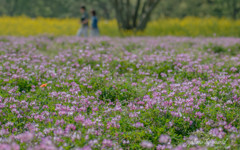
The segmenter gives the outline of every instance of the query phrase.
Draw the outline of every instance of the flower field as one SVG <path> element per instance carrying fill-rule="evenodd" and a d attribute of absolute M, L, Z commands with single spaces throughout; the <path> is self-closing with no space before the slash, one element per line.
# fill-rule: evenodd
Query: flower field
<path fill-rule="evenodd" d="M 112 38 L 106 37 L 85 39 L 73 37 L 32 36 L 28 37 L 1 36 L 0 42 L 0 149 L 15 150 L 21 149 L 44 150 L 67 149 L 80 150 L 103 149 L 173 149 L 178 150 L 193 149 L 238 149 L 240 145 L 240 44 L 240 38 L 229 38 L 225 37 L 219 38 L 155 37 Z"/>
<path fill-rule="evenodd" d="M 141 36 L 164 36 L 168 35 L 177 36 L 189 36 L 193 37 L 200 36 L 219 36 L 240 37 L 240 20 L 233 20 L 225 18 L 218 19 L 213 17 L 209 18 L 186 17 L 185 19 L 163 18 L 155 21 L 151 21 L 144 32 L 140 32 L 134 33 L 131 31 L 127 31 L 123 33 L 119 33 L 117 24 L 116 20 L 111 20 L 109 21 L 100 19 L 99 26 L 101 35 L 114 37 L 119 36 L 130 36 L 134 35 Z M 75 35 L 79 27 L 79 19 L 71 18 L 66 19 L 46 18 L 37 18 L 33 19 L 26 17 L 0 17 L 0 35 L 9 36 L 7 35 L 16 36 L 29 36 L 45 34 L 57 36 Z"/>

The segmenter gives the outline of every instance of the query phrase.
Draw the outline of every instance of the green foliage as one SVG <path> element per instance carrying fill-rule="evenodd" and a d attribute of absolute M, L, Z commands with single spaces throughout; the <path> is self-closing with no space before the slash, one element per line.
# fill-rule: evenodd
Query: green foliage
<path fill-rule="evenodd" d="M 133 51 L 141 48 L 141 45 L 136 43 L 129 43 L 123 47 L 129 52 L 132 52 Z"/>
<path fill-rule="evenodd" d="M 239 18 L 240 16 L 240 10 L 239 12 L 240 5 L 240 1 L 236 0 L 227 0 L 229 1 L 221 0 L 203 0 L 199 1 L 193 0 L 186 0 L 182 1 L 176 0 L 170 0 L 168 1 L 161 1 L 157 9 L 155 10 L 154 17 L 157 18 L 159 17 L 158 14 L 162 14 L 162 16 L 167 17 L 178 17 L 182 18 L 188 16 L 206 17 L 207 16 L 226 17 L 230 17 L 234 19 Z"/>
<path fill-rule="evenodd" d="M 239 54 L 240 52 L 240 45 L 238 44 L 232 46 L 226 47 L 223 46 L 210 43 L 208 46 L 204 46 L 204 50 L 210 50 L 215 53 L 218 54 L 225 54 L 234 55 L 232 56 Z"/>
<path fill-rule="evenodd" d="M 30 83 L 26 80 L 22 79 L 19 80 L 18 79 L 16 84 L 19 88 L 19 91 L 22 92 L 22 91 L 29 92 L 31 88 L 31 84 L 28 84 Z"/>
<path fill-rule="evenodd" d="M 59 18 L 68 17 L 79 17 L 80 13 L 80 8 L 82 5 L 86 5 L 89 10 L 94 9 L 92 8 L 97 9 L 98 14 L 104 18 L 108 18 L 113 17 L 110 11 L 111 8 L 108 2 L 104 0 L 97 1 L 89 0 L 50 0 L 52 1 L 46 0 L 37 0 L 39 1 L 31 0 L 0 0 L 1 5 L 0 6 L 0 15 L 8 15 L 13 16 L 26 15 L 32 17 L 36 17 L 40 16 L 47 17 L 61 17 Z"/>
<path fill-rule="evenodd" d="M 19 87 L 18 88 L 18 91 L 20 92 L 24 92 L 23 91 L 27 93 L 30 91 L 32 86 L 36 86 L 38 83 L 34 78 L 29 80 L 23 79 L 24 78 L 20 78 L 18 79 L 13 79 L 9 81 L 8 80 L 8 84 L 15 86 Z M 6 82 L 2 82 L 2 85 L 6 85 L 7 84 Z"/>
<path fill-rule="evenodd" d="M 138 97 L 137 92 L 134 88 L 129 85 L 129 83 L 125 83 L 123 84 L 118 84 L 115 86 L 111 86 L 102 88 L 102 93 L 99 98 L 102 100 L 106 100 L 105 101 L 109 100 L 113 102 L 117 100 L 119 100 L 121 102 L 125 100 L 128 101 L 133 100 Z"/>
<path fill-rule="evenodd" d="M 0 15 L 11 15 L 9 16 L 24 15 L 22 14 L 32 17 L 42 16 L 45 17 L 79 17 L 80 14 L 79 9 L 81 5 L 87 5 L 88 10 L 95 9 L 97 10 L 99 16 L 104 18 L 109 19 L 114 17 L 114 10 L 111 4 L 108 0 L 97 0 L 99 1 L 91 0 L 50 0 L 52 1 L 46 0 L 37 0 L 39 1 L 31 0 L 0 0 L 1 5 L 0 6 Z M 195 16 L 202 17 L 206 16 L 227 17 L 231 17 L 235 19 L 240 17 L 240 10 L 239 12 L 240 5 L 240 1 L 236 0 L 227 0 L 229 1 L 221 0 L 204 0 L 200 1 L 192 0 L 186 0 L 182 1 L 176 0 L 170 0 L 166 1 L 162 0 L 156 8 L 152 15 L 155 20 L 161 16 L 166 17 L 176 17 Z M 131 0 L 131 2 L 135 2 L 135 0 Z"/>

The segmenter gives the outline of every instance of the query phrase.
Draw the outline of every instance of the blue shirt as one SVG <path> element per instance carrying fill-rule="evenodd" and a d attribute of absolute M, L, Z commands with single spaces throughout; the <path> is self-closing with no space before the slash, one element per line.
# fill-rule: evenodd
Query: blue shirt
<path fill-rule="evenodd" d="M 98 20 L 96 16 L 93 16 L 92 19 L 92 28 L 94 29 L 98 29 Z"/>

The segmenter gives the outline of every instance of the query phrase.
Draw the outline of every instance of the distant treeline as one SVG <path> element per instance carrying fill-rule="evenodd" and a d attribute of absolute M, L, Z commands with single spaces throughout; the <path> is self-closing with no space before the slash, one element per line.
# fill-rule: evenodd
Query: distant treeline
<path fill-rule="evenodd" d="M 45 17 L 55 17 L 59 18 L 74 17 L 78 17 L 80 14 L 79 9 L 81 5 L 86 5 L 89 10 L 93 8 L 97 10 L 99 17 L 107 19 L 111 19 L 115 17 L 114 13 L 115 13 L 112 5 L 111 0 L 0 0 L 0 15 L 14 16 L 25 15 L 31 17 L 36 17 L 40 16 Z M 182 18 L 188 16 L 207 17 L 205 16 L 226 17 L 236 19 L 240 18 L 240 0 L 160 0 L 157 7 L 154 11 L 151 18 L 155 19 L 161 17 L 175 17 Z M 137 0 L 129 0 L 133 3 Z"/>

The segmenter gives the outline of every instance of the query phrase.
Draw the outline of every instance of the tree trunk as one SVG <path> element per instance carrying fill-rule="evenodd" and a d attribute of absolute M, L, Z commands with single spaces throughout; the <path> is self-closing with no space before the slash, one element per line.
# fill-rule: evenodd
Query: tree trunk
<path fill-rule="evenodd" d="M 237 0 L 233 0 L 232 5 L 233 10 L 232 14 L 232 18 L 236 20 L 237 19 L 237 15 L 239 10 L 237 7 Z"/>
<path fill-rule="evenodd" d="M 135 5 L 133 6 L 130 0 L 111 0 L 111 2 L 115 10 L 116 16 L 118 23 L 119 29 L 122 30 L 144 30 L 146 27 L 148 22 L 149 22 L 151 14 L 154 9 L 160 1 L 161 0 L 145 0 L 143 3 L 143 0 L 137 0 Z"/>
<path fill-rule="evenodd" d="M 152 12 L 159 2 L 161 0 L 154 0 L 156 1 L 152 0 L 153 1 L 148 0 L 149 3 L 144 4 L 147 6 L 145 6 L 143 11 L 142 12 L 141 17 L 142 15 L 142 19 L 141 19 L 139 24 L 137 28 L 137 30 L 144 30 L 146 28 L 148 21 L 149 23 L 150 17 Z"/>
<path fill-rule="evenodd" d="M 19 1 L 15 0 L 13 1 L 12 2 L 12 6 L 9 14 L 11 15 L 9 16 L 14 16 L 17 8 L 17 4 L 18 2 Z"/>
<path fill-rule="evenodd" d="M 137 26 L 138 13 L 139 11 L 140 5 L 140 1 L 142 0 L 137 0 L 137 3 L 135 9 L 134 15 L 133 16 L 133 20 L 132 18 L 133 22 L 133 28 L 136 28 Z"/>

